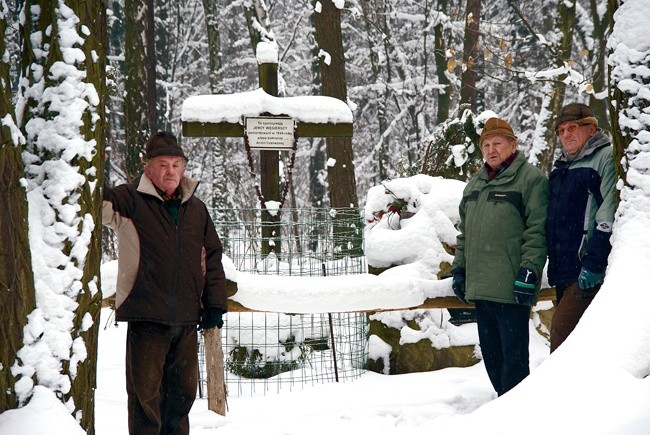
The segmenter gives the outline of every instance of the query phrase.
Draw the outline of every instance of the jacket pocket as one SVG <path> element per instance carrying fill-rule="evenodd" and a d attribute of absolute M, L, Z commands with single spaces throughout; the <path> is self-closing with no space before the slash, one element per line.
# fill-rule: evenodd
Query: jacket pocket
<path fill-rule="evenodd" d="M 518 214 L 522 221 L 525 221 L 525 213 L 522 195 L 521 192 L 515 191 L 490 191 L 488 194 L 488 201 L 499 203 L 506 203 L 512 205 Z"/>

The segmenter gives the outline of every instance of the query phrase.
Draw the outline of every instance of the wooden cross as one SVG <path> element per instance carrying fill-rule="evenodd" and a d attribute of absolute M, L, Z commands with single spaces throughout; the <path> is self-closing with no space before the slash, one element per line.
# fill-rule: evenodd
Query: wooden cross
<path fill-rule="evenodd" d="M 189 137 L 245 137 L 245 129 L 240 120 L 232 122 L 226 121 L 213 122 L 207 121 L 186 120 L 183 114 L 183 135 Z M 273 200 L 280 201 L 279 151 L 260 150 L 260 160 L 261 194 L 265 201 Z M 297 119 L 296 126 L 296 136 L 301 137 L 351 137 L 353 133 L 352 114 L 350 110 L 344 102 L 336 101 L 344 105 L 349 114 L 349 122 L 324 123 L 318 122 L 304 122 Z M 278 64 L 262 62 L 258 64 L 259 85 L 269 96 L 278 97 Z M 280 234 L 275 223 L 277 217 L 267 212 L 262 215 L 263 222 L 262 229 L 262 255 L 265 256 L 272 251 L 278 254 L 281 247 L 281 243 L 273 244 L 268 242 Z M 263 113 L 250 114 L 243 114 L 239 117 L 248 116 L 259 116 Z M 332 97 L 310 97 L 332 100 Z M 189 98 L 184 105 L 188 103 Z"/>
<path fill-rule="evenodd" d="M 226 412 L 226 394 L 220 331 L 213 329 L 205 332 L 206 363 L 208 391 L 208 406 L 210 410 L 225 416 Z M 231 122 L 218 122 L 187 120 L 182 114 L 183 122 L 183 135 L 189 137 L 245 137 L 244 125 L 239 120 Z M 326 123 L 306 122 L 298 121 L 296 125 L 296 136 L 301 137 L 351 137 L 353 132 L 352 123 L 352 113 L 344 102 L 336 100 L 340 107 L 344 107 L 347 112 L 349 122 Z M 279 155 L 278 151 L 271 151 L 261 150 L 260 157 L 261 194 L 266 201 L 280 199 Z M 262 234 L 263 242 L 261 255 L 265 256 L 272 251 L 279 253 L 281 246 L 280 242 L 271 248 L 270 241 L 280 234 L 276 223 L 277 216 L 267 212 L 262 215 Z M 278 91 L 277 59 L 274 63 L 264 62 L 259 62 L 259 85 L 270 96 L 277 97 Z M 262 110 L 255 114 L 248 113 L 247 116 L 258 116 L 268 110 Z M 330 97 L 310 97 L 326 99 L 334 100 Z M 246 115 L 242 113 L 240 117 Z"/>

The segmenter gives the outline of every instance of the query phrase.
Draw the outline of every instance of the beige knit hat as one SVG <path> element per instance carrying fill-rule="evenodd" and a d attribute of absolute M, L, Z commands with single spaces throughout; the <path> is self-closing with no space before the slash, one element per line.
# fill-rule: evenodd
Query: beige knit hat
<path fill-rule="evenodd" d="M 481 134 L 479 141 L 479 147 L 485 138 L 495 135 L 502 135 L 516 140 L 516 137 L 512 128 L 508 122 L 504 120 L 497 118 L 491 118 L 486 121 Z"/>

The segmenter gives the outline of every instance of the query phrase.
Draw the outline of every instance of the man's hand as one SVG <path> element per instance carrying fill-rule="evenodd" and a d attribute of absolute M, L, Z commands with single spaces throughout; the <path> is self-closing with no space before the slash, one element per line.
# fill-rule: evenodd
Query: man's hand
<path fill-rule="evenodd" d="M 465 304 L 469 304 L 465 298 L 465 269 L 461 268 L 456 268 L 452 270 L 452 288 L 457 298 Z"/>
<path fill-rule="evenodd" d="M 223 327 L 223 315 L 226 312 L 220 308 L 210 307 L 205 309 L 201 310 L 201 319 L 198 326 L 200 330 L 208 330 L 214 328 L 215 326 L 220 329 Z"/>
<path fill-rule="evenodd" d="M 604 280 L 604 273 L 599 273 L 593 272 L 583 267 L 580 272 L 578 279 L 579 287 L 583 290 L 591 290 L 602 283 Z"/>
<path fill-rule="evenodd" d="M 520 267 L 516 280 L 515 280 L 513 289 L 515 300 L 517 304 L 531 306 L 534 301 L 537 278 L 535 272 L 525 267 Z"/>

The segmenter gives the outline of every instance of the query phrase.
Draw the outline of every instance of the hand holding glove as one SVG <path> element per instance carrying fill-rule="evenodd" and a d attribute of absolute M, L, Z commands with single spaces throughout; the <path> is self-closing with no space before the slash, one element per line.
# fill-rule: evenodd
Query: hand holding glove
<path fill-rule="evenodd" d="M 520 267 L 517 277 L 514 283 L 514 288 L 513 288 L 515 300 L 517 304 L 531 306 L 534 302 L 537 279 L 535 272 L 530 269 L 524 267 Z"/>
<path fill-rule="evenodd" d="M 457 298 L 465 304 L 469 304 L 465 298 L 465 269 L 461 268 L 456 268 L 452 270 L 452 288 Z"/>
<path fill-rule="evenodd" d="M 208 330 L 214 328 L 215 326 L 220 329 L 223 327 L 223 315 L 226 312 L 220 308 L 214 307 L 210 307 L 202 310 L 201 311 L 200 321 L 198 327 L 201 330 Z"/>
<path fill-rule="evenodd" d="M 580 272 L 578 280 L 579 287 L 583 290 L 593 290 L 597 286 L 601 284 L 604 280 L 604 273 L 599 273 L 593 272 L 583 267 Z"/>

